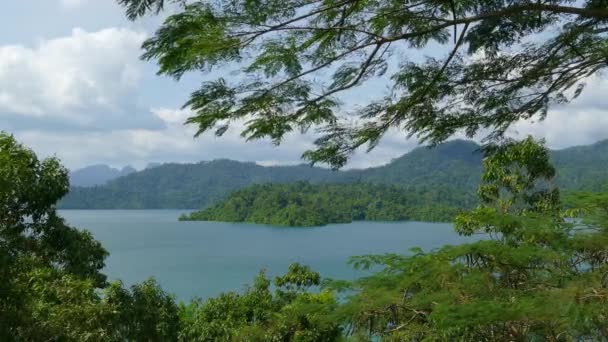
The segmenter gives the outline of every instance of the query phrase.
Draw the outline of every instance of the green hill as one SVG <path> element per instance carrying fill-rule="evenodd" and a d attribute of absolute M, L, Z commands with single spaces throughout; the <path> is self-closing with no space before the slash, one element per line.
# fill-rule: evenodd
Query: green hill
<path fill-rule="evenodd" d="M 558 171 L 556 179 L 557 184 L 566 189 L 579 190 L 600 191 L 608 179 L 608 140 L 604 140 L 591 145 L 578 146 L 552 152 L 552 160 Z"/>
<path fill-rule="evenodd" d="M 300 181 L 323 181 L 340 182 L 338 174 L 329 170 L 302 165 L 294 166 L 263 167 L 253 163 L 247 163 L 228 160 L 217 160 L 208 162 L 202 162 L 195 164 L 165 164 L 116 179 L 103 186 L 91 187 L 73 187 L 70 192 L 60 203 L 60 208 L 79 209 L 160 209 L 164 208 L 187 209 L 203 207 L 222 199 L 232 192 L 252 184 L 273 182 L 286 183 Z"/>
<path fill-rule="evenodd" d="M 206 207 L 228 197 L 230 193 L 254 184 L 273 183 L 291 183 L 301 181 L 316 183 L 346 183 L 359 182 L 398 185 L 404 187 L 415 187 L 421 191 L 438 186 L 448 186 L 454 191 L 473 193 L 480 179 L 482 155 L 479 151 L 480 146 L 470 141 L 456 140 L 432 148 L 420 147 L 381 167 L 358 170 L 334 171 L 305 165 L 264 167 L 256 164 L 225 160 L 218 160 L 193 164 L 167 164 L 138 172 L 110 181 L 107 185 L 88 188 L 74 187 L 60 203 L 60 208 L 71 209 L 155 209 L 164 208 L 189 209 Z M 552 151 L 552 158 L 558 170 L 557 183 L 566 190 L 574 189 L 597 190 L 608 177 L 608 140 L 591 145 L 575 147 L 562 150 Z"/>
<path fill-rule="evenodd" d="M 456 140 L 432 148 L 424 147 L 417 148 L 384 166 L 360 171 L 362 180 L 375 183 L 395 184 L 409 186 L 422 186 L 449 185 L 454 189 L 471 190 L 476 188 L 480 178 L 482 154 L 479 145 L 470 141 Z"/>

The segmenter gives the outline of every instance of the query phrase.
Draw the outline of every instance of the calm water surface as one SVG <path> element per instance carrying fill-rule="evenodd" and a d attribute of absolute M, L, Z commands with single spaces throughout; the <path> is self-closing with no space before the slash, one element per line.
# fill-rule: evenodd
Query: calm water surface
<path fill-rule="evenodd" d="M 428 250 L 447 244 L 457 244 L 473 240 L 454 234 L 451 224 L 441 224 L 410 222 L 393 223 L 361 222 L 313 228 L 283 228 L 260 225 L 207 222 L 180 222 L 176 220 L 184 210 L 64 210 L 60 213 L 71 225 L 91 231 L 110 253 L 105 271 L 111 279 L 120 279 L 127 284 L 139 282 L 154 276 L 166 290 L 185 300 L 195 297 L 207 298 L 228 290 L 242 290 L 246 284 L 251 282 L 260 269 L 265 269 L 273 276 L 285 272 L 290 263 L 299 262 L 309 265 L 326 277 L 342 279 L 353 279 L 362 274 L 347 265 L 348 257 L 354 255 L 379 254 L 392 252 L 405 253 L 412 247 L 419 247 Z"/>

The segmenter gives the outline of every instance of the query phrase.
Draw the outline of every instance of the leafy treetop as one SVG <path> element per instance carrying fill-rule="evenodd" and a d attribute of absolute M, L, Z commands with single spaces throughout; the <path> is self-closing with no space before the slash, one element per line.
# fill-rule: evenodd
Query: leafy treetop
<path fill-rule="evenodd" d="M 344 166 L 351 152 L 364 145 L 373 148 L 389 128 L 397 128 L 431 143 L 441 142 L 461 129 L 470 137 L 484 128 L 490 128 L 489 141 L 499 139 L 510 125 L 519 119 L 544 118 L 550 105 L 568 101 L 582 92 L 587 77 L 598 73 L 608 66 L 608 3 L 604 0 L 491 0 L 444 1 L 436 0 L 250 0 L 240 1 L 118 0 L 127 10 L 128 18 L 135 19 L 149 12 L 159 12 L 167 2 L 181 3 L 180 10 L 169 16 L 155 34 L 143 44 L 145 60 L 158 60 L 160 74 L 179 78 L 187 72 L 198 72 L 235 62 L 242 63 L 242 75 L 229 80 L 221 78 L 205 82 L 190 97 L 185 105 L 195 113 L 186 122 L 199 126 L 197 135 L 211 130 L 221 136 L 234 121 L 247 120 L 242 135 L 248 139 L 269 138 L 278 144 L 287 132 L 314 127 L 322 133 L 315 150 L 306 152 L 304 157 L 313 162 L 324 162 L 336 167 Z M 393 88 L 385 97 L 356 110 L 356 120 L 340 117 L 338 95 L 364 83 L 371 78 L 386 76 Z M 408 61 L 394 52 L 424 48 L 432 45 L 446 48 L 444 58 L 427 57 L 423 62 Z M 329 81 L 319 82 L 315 75 L 329 75 Z M 400 63 L 393 75 L 385 75 L 390 67 Z"/>
<path fill-rule="evenodd" d="M 355 293 L 336 311 L 348 319 L 353 331 L 367 336 L 374 335 L 388 341 L 603 341 L 608 338 L 607 320 L 608 310 L 607 236 L 606 223 L 608 208 L 605 194 L 588 193 L 572 195 L 572 207 L 583 211 L 581 220 L 567 220 L 555 213 L 561 213 L 559 195 L 548 186 L 553 171 L 542 145 L 529 139 L 519 142 L 511 142 L 486 158 L 480 190 L 482 203 L 477 209 L 459 216 L 454 225 L 460 234 L 490 233 L 481 241 L 455 246 L 445 246 L 429 253 L 415 248 L 410 256 L 391 254 L 380 256 L 366 256 L 353 258 L 351 263 L 360 268 L 380 267 L 381 271 L 350 284 L 336 283 L 329 285 Z"/>

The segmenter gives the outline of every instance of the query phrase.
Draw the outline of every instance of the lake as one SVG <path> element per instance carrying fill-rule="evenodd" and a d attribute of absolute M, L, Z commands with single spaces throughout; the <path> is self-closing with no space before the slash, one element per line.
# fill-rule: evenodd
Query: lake
<path fill-rule="evenodd" d="M 411 247 L 419 247 L 428 250 L 447 244 L 459 244 L 476 239 L 458 236 L 449 224 L 410 222 L 389 223 L 369 222 L 359 222 L 312 228 L 286 228 L 261 225 L 208 222 L 180 222 L 176 219 L 185 210 L 61 210 L 60 214 L 73 226 L 90 230 L 110 253 L 105 270 L 110 279 L 120 279 L 128 285 L 153 277 L 157 279 L 165 290 L 174 294 L 182 301 L 195 297 L 207 298 L 229 290 L 242 290 L 263 268 L 272 276 L 284 273 L 290 263 L 297 262 L 309 265 L 323 276 L 339 279 L 353 279 L 361 275 L 347 264 L 349 256 L 390 253 L 407 253 Z"/>

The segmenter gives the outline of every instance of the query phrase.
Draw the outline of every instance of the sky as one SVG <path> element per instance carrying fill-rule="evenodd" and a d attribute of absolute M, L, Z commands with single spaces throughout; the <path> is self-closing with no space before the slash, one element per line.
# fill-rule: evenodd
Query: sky
<path fill-rule="evenodd" d="M 14 134 L 17 139 L 34 149 L 41 156 L 57 156 L 70 170 L 101 163 L 117 167 L 128 165 L 141 168 L 152 162 L 193 162 L 223 158 L 256 162 L 263 165 L 290 164 L 301 163 L 300 154 L 313 147 L 314 135 L 290 134 L 279 147 L 268 141 L 245 142 L 239 135 L 239 127 L 235 127 L 220 139 L 208 134 L 194 139 L 195 128 L 182 124 L 190 112 L 181 109 L 189 94 L 212 75 L 190 74 L 179 81 L 156 75 L 157 66 L 152 62 L 142 62 L 140 44 L 162 23 L 162 17 L 150 17 L 134 22 L 126 20 L 122 9 L 112 0 L 21 0 L 7 2 L 0 13 L 0 129 Z M 551 110 L 544 122 L 518 122 L 509 133 L 516 138 L 530 135 L 546 139 L 548 146 L 555 149 L 591 143 L 608 138 L 608 77 L 589 79 L 587 88 L 579 98 L 570 104 Z M 419 142 L 407 138 L 405 132 L 391 131 L 373 152 L 359 151 L 350 161 L 346 168 L 360 168 L 384 164 L 416 147 Z M 342 99 L 351 106 L 361 105 L 386 90 L 387 82 L 376 80 L 354 90 Z"/>

